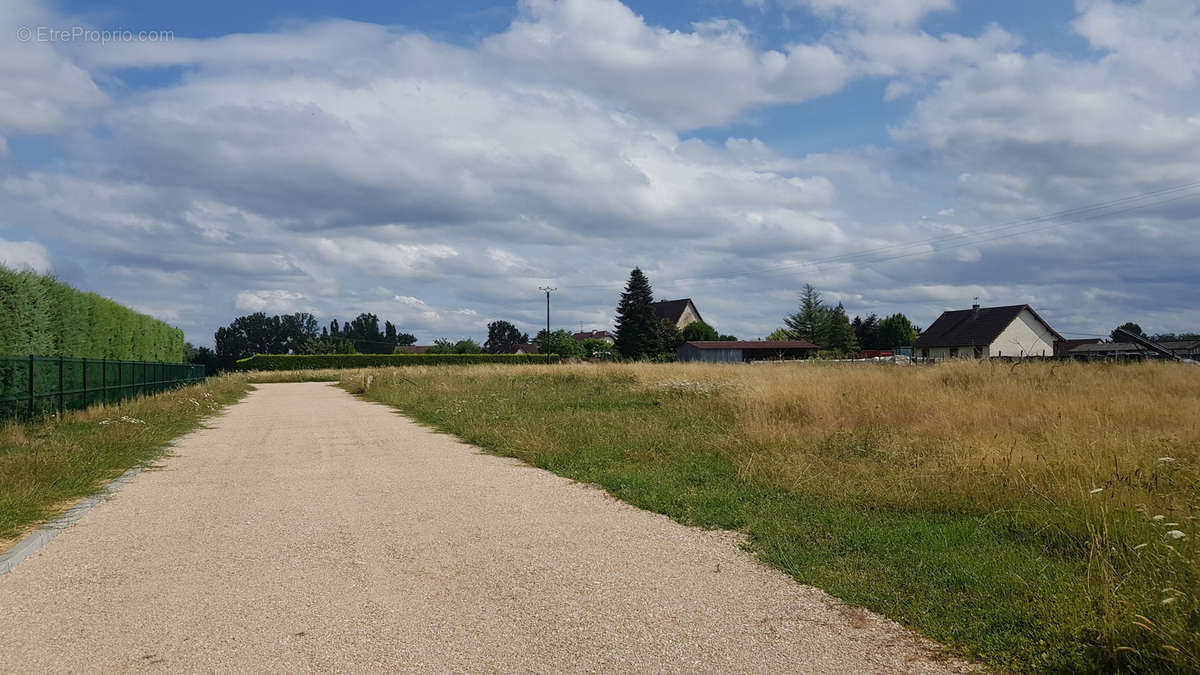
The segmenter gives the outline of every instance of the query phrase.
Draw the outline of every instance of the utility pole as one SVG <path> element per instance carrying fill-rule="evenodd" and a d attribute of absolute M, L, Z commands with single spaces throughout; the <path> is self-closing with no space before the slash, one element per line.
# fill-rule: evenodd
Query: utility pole
<path fill-rule="evenodd" d="M 556 288 L 547 286 L 543 286 L 538 288 L 546 293 L 546 331 L 547 337 L 545 345 L 546 349 L 547 364 L 551 363 L 550 344 L 550 338 L 551 334 L 550 325 L 550 295 Z"/>

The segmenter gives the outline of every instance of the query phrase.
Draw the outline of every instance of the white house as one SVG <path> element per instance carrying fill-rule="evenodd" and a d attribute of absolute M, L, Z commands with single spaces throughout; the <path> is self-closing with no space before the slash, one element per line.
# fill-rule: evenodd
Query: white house
<path fill-rule="evenodd" d="M 674 324 L 681 330 L 691 323 L 703 320 L 690 298 L 675 300 L 667 300 L 651 303 L 657 318 L 661 321 L 668 321 Z"/>
<path fill-rule="evenodd" d="M 914 356 L 933 359 L 1015 357 L 1049 357 L 1055 355 L 1055 342 L 1064 339 L 1028 305 L 1019 305 L 983 308 L 975 304 L 971 309 L 946 311 L 920 335 L 914 346 Z"/>

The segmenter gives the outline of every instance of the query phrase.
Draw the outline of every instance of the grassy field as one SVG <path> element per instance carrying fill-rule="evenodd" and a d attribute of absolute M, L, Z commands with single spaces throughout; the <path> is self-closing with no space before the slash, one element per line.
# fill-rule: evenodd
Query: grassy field
<path fill-rule="evenodd" d="M 204 418 L 243 396 L 248 389 L 245 377 L 209 378 L 206 383 L 107 406 L 97 406 L 32 423 L 0 422 L 0 551 L 31 527 L 59 513 L 77 499 L 95 493 L 108 481 L 133 466 L 153 460 L 170 440 L 198 427 Z"/>
<path fill-rule="evenodd" d="M 1200 369 L 1185 365 L 1008 364 L 965 362 L 928 367 L 799 364 L 746 366 L 665 364 L 383 369 L 339 372 L 344 387 L 481 446 L 581 481 L 593 482 L 626 501 L 694 525 L 745 530 L 757 555 L 802 581 L 881 612 L 987 663 L 1027 671 L 1194 671 L 1200 668 L 1200 587 L 1196 557 L 1200 445 Z"/>

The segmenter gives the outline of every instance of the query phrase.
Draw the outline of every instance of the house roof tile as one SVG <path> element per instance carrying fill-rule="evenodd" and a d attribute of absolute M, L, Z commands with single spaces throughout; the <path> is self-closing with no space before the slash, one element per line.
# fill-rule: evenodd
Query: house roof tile
<path fill-rule="evenodd" d="M 1028 305 L 1012 305 L 997 307 L 946 311 L 918 337 L 914 347 L 919 348 L 943 347 L 982 346 L 991 344 L 1020 314 L 1023 310 L 1027 310 L 1050 331 L 1056 340 L 1061 340 L 1062 336 L 1055 331 Z"/>

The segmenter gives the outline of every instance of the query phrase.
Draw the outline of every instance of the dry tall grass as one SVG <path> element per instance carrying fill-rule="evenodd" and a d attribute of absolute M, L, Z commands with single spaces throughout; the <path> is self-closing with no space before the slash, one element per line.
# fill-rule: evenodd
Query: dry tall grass
<path fill-rule="evenodd" d="M 1189 514 L 1195 494 L 1179 488 L 1195 488 L 1200 450 L 1200 369 L 1191 366 L 1151 363 L 1126 368 L 1074 363 L 996 363 L 965 361 L 930 367 L 878 367 L 855 365 L 791 365 L 743 367 L 677 366 L 669 371 L 646 366 L 638 371 L 639 379 L 650 382 L 687 378 L 721 390 L 735 410 L 742 463 L 746 473 L 787 486 L 846 499 L 865 498 L 876 504 L 992 510 L 1038 501 L 1057 505 L 1094 503 L 1101 488 L 1111 509 L 1149 509 L 1158 513 Z"/>
<path fill-rule="evenodd" d="M 1185 364 L 1154 363 L 1120 366 L 1074 363 L 1012 363 L 963 361 L 930 367 L 878 367 L 859 365 L 783 364 L 742 367 L 699 365 L 636 368 L 639 382 L 724 399 L 738 422 L 728 442 L 745 478 L 841 502 L 873 507 L 977 513 L 1045 530 L 1047 539 L 1065 547 L 1086 543 L 1090 594 L 1098 616 L 1096 639 L 1118 665 L 1122 650 L 1162 650 L 1174 664 L 1200 668 L 1200 568 L 1197 564 L 1200 509 L 1200 368 Z M 1130 625 L 1142 630 L 1141 640 L 1130 640 Z"/>

